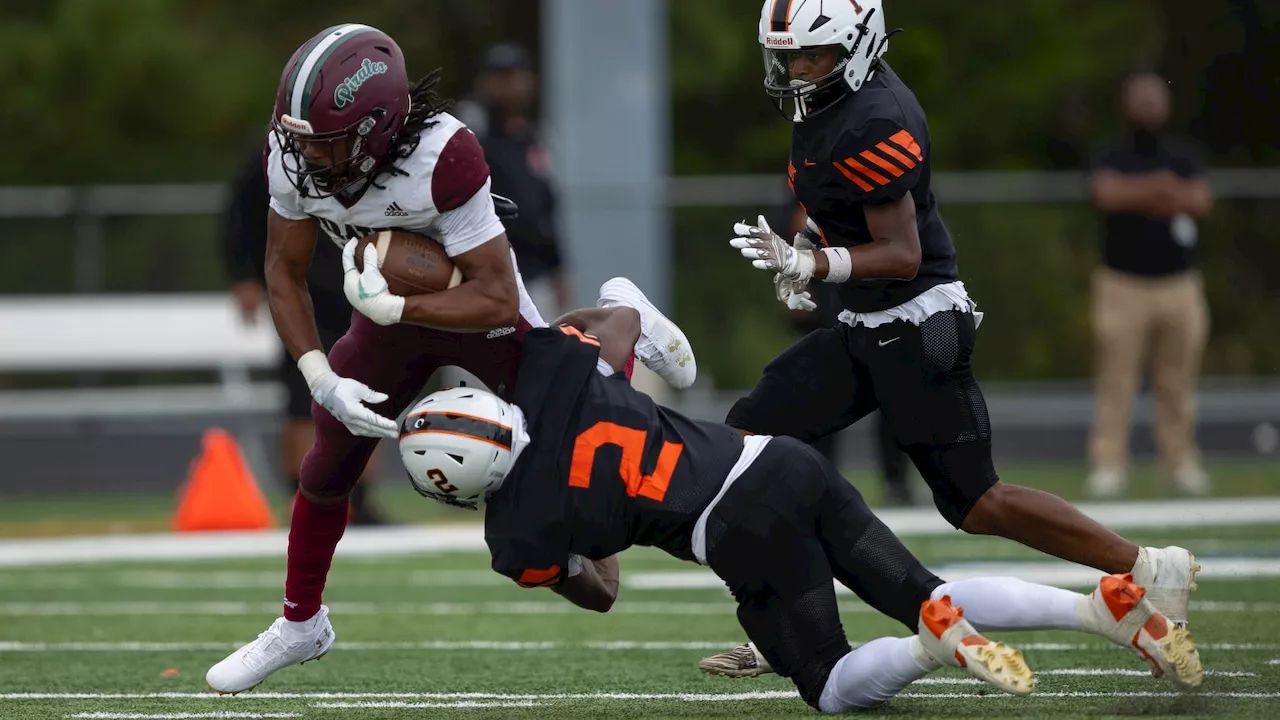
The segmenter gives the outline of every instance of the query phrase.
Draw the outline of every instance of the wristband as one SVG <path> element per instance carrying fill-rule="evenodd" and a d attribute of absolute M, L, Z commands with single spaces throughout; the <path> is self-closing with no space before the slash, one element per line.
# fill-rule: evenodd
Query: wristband
<path fill-rule="evenodd" d="M 320 377 L 332 371 L 323 350 L 315 349 L 303 354 L 297 361 L 298 368 L 304 376 L 309 388 L 313 388 Z"/>
<path fill-rule="evenodd" d="M 823 282 L 842 283 L 851 278 L 852 268 L 851 257 L 848 249 L 843 247 L 828 247 L 820 250 L 828 259 L 828 272 Z"/>

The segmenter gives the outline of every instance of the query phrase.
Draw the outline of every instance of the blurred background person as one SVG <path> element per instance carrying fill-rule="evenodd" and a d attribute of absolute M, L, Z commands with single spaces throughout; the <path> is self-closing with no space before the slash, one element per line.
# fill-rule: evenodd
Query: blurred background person
<path fill-rule="evenodd" d="M 1155 402 L 1155 429 L 1159 469 L 1177 491 L 1200 495 L 1209 491 L 1209 479 L 1201 466 L 1195 436 L 1195 403 L 1196 381 L 1209 327 L 1209 315 L 1200 272 L 1196 269 L 1197 221 L 1208 217 L 1213 210 L 1213 195 L 1198 158 L 1185 144 L 1163 131 L 1171 109 L 1167 81 L 1151 72 L 1128 77 L 1122 85 L 1122 108 L 1131 133 L 1101 150 L 1094 161 L 1090 180 L 1093 203 L 1101 215 L 1101 262 L 1092 277 L 1092 315 L 1096 348 L 1095 409 L 1089 455 L 1092 467 L 1087 489 L 1096 497 L 1116 497 L 1126 489 L 1129 454 L 1131 407 L 1144 369 L 1148 369 Z"/>
<path fill-rule="evenodd" d="M 537 79 L 529 53 L 520 44 L 505 42 L 490 46 L 485 53 L 469 97 L 458 103 L 457 115 L 480 139 L 491 172 L 492 192 L 510 199 L 519 207 L 517 218 L 504 220 L 508 238 L 517 257 L 520 272 L 530 297 L 545 317 L 553 318 L 568 310 L 568 286 L 563 271 L 555 218 L 556 198 L 550 179 L 550 157 L 542 142 L 535 116 L 539 92 Z"/>
<path fill-rule="evenodd" d="M 908 458 L 898 445 L 882 413 L 877 412 L 875 424 L 875 449 L 883 483 L 883 503 L 889 506 L 900 507 L 914 504 L 907 477 L 908 469 Z M 838 317 L 841 307 L 836 291 L 838 286 L 830 283 L 815 282 L 810 284 L 808 291 L 817 308 L 811 312 L 800 309 L 787 311 L 790 326 L 798 337 L 821 328 L 834 327 L 839 321 Z M 838 432 L 814 440 L 811 445 L 840 468 Z M 792 208 L 789 220 L 789 231 L 793 236 L 805 228 L 807 216 L 802 206 L 797 204 Z"/>
<path fill-rule="evenodd" d="M 265 300 L 264 258 L 266 249 L 269 191 L 260 147 L 255 147 L 232 184 L 223 224 L 224 255 L 232 293 L 245 323 L 258 323 Z M 311 415 L 312 396 L 304 377 L 282 345 L 277 376 L 287 393 L 280 439 L 280 460 L 285 482 L 285 490 L 291 499 L 297 493 L 303 459 L 314 442 L 314 427 Z M 308 286 L 323 349 L 327 352 L 349 329 L 352 309 L 344 296 L 340 248 L 322 232 L 317 232 L 315 256 L 308 277 Z M 370 487 L 377 465 L 376 452 L 350 499 L 351 525 L 385 525 L 387 520 L 372 501 Z"/>

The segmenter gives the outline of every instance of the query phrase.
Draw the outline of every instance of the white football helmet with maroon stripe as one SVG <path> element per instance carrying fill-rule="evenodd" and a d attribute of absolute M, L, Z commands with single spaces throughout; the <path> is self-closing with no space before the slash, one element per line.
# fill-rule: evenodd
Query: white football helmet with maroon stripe
<path fill-rule="evenodd" d="M 489 392 L 475 388 L 461 387 L 431 393 L 411 409 L 401 424 L 400 453 L 412 484 L 419 494 L 455 506 L 477 509 L 487 492 L 500 484 L 513 465 L 513 425 L 515 414 L 512 406 Z"/>
<path fill-rule="evenodd" d="M 848 93 L 856 92 L 873 75 L 878 59 L 889 49 L 882 0 L 765 0 L 761 12 L 758 35 L 765 66 L 765 89 L 783 115 L 797 122 L 833 106 Z M 842 57 L 831 72 L 822 77 L 806 81 L 792 80 L 789 60 L 802 51 L 834 46 L 842 47 Z M 789 113 L 786 105 L 788 101 L 794 105 Z"/>

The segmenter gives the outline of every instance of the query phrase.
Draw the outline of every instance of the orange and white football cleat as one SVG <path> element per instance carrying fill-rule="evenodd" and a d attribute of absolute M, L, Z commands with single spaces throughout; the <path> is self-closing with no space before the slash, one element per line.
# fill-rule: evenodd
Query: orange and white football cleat
<path fill-rule="evenodd" d="M 982 636 L 964 617 L 962 609 L 953 607 L 950 596 L 945 596 L 938 600 L 929 600 L 922 604 L 918 636 L 925 651 L 935 661 L 944 665 L 963 668 L 971 675 L 1007 693 L 1022 696 L 1030 694 L 1035 687 L 1035 678 L 1021 651 Z"/>
<path fill-rule="evenodd" d="M 1188 630 L 1174 623 L 1158 611 L 1146 597 L 1146 590 L 1135 583 L 1131 574 L 1116 574 L 1102 577 L 1097 588 L 1081 602 L 1078 612 L 1083 628 L 1096 633 L 1123 647 L 1135 649 L 1152 667 L 1153 677 L 1167 677 L 1181 688 L 1197 688 L 1203 680 L 1203 669 L 1195 642 Z"/>

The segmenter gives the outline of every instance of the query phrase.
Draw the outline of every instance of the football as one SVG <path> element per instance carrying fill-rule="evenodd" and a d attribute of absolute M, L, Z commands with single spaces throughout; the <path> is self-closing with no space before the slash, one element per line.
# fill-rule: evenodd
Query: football
<path fill-rule="evenodd" d="M 363 271 L 365 249 L 371 242 L 375 246 L 379 263 L 379 269 L 385 278 L 390 292 L 397 295 L 409 296 L 436 292 L 457 286 L 462 282 L 462 274 L 447 255 L 443 247 L 435 240 L 427 236 L 400 230 L 385 230 L 359 239 L 354 259 L 358 270 Z"/>

